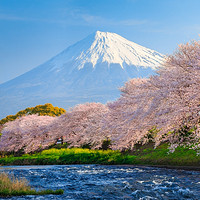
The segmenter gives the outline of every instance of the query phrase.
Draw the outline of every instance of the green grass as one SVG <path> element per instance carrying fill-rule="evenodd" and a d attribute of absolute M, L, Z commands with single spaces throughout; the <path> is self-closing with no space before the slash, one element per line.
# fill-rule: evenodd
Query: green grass
<path fill-rule="evenodd" d="M 126 164 L 130 162 L 134 157 L 135 156 L 131 156 L 131 160 L 127 160 L 130 158 L 129 157 L 128 155 L 124 155 L 118 151 L 108 150 L 93 150 L 77 148 L 70 149 L 66 149 L 62 148 L 63 149 L 53 149 L 45 150 L 39 153 L 33 154 L 32 155 L 26 154 L 20 157 L 9 156 L 2 158 L 0 158 L 0 164 L 3 165 L 26 165 L 33 164 L 37 165 L 62 164 Z"/>
<path fill-rule="evenodd" d="M 162 165 L 181 166 L 200 166 L 200 154 L 198 157 L 197 152 L 197 151 L 187 148 L 181 147 L 177 147 L 175 151 L 172 153 L 169 152 L 167 144 L 163 144 L 156 148 L 157 149 L 149 148 L 143 149 L 141 152 L 140 150 L 136 160 L 138 164 L 158 165 Z"/>
<path fill-rule="evenodd" d="M 31 188 L 28 183 L 26 179 L 18 179 L 13 176 L 10 177 L 9 175 L 5 173 L 1 173 L 0 176 L 0 196 L 13 196 L 30 195 L 43 195 L 52 194 L 56 195 L 63 194 L 63 190 L 59 189 L 60 190 L 47 190 L 37 191 Z"/>
<path fill-rule="evenodd" d="M 183 166 L 200 166 L 200 155 L 198 156 L 196 151 L 192 150 L 188 148 L 180 147 L 177 148 L 174 153 L 169 153 L 168 146 L 167 144 L 163 144 L 155 149 L 151 145 L 141 146 L 133 151 L 127 151 L 123 152 L 111 150 L 95 150 L 76 148 L 69 149 L 69 148 L 54 149 L 45 150 L 39 153 L 31 154 L 26 154 L 20 157 L 9 156 L 0 158 L 0 165 L 51 165 L 56 164 L 60 165 L 67 164 L 99 164 L 114 165 L 127 164 L 150 165 L 160 165 Z"/>

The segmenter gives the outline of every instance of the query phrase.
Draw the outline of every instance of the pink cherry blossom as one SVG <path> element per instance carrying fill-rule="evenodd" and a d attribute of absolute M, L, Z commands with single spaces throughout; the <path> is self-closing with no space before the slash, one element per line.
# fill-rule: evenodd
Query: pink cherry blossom
<path fill-rule="evenodd" d="M 170 150 L 173 151 L 179 145 L 188 145 L 195 144 L 192 148 L 200 148 L 199 140 L 200 138 L 200 41 L 194 41 L 190 43 L 180 45 L 176 52 L 167 58 L 165 63 L 159 69 L 156 74 L 147 79 L 136 78 L 129 81 L 121 88 L 121 97 L 115 101 L 107 103 L 106 105 L 99 103 L 88 103 L 75 106 L 65 114 L 59 117 L 38 116 L 36 115 L 22 117 L 11 122 L 6 123 L 2 131 L 2 135 L 0 141 L 0 151 L 18 151 L 23 148 L 26 153 L 48 148 L 47 147 L 56 143 L 57 139 L 62 137 L 64 142 L 68 142 L 72 146 L 76 147 L 90 143 L 95 148 L 99 148 L 102 142 L 106 137 L 112 140 L 112 149 L 122 149 L 133 148 L 136 143 L 146 144 L 149 141 L 148 136 L 150 130 L 157 130 L 154 134 L 155 146 L 159 145 L 162 142 L 167 141 L 171 143 Z M 184 126 L 188 129 L 194 128 L 192 133 L 187 139 L 181 132 Z"/>

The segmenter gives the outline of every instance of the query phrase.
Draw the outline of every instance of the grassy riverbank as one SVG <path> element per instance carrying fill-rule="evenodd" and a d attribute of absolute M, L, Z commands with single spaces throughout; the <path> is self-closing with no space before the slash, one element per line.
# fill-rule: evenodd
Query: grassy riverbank
<path fill-rule="evenodd" d="M 1 173 L 0 176 L 0 196 L 13 196 L 30 195 L 43 195 L 52 194 L 56 195 L 63 194 L 63 190 L 47 190 L 37 191 L 31 188 L 28 183 L 26 179 L 17 179 L 16 177 L 12 176 L 7 176 L 9 175 L 5 173 Z"/>
<path fill-rule="evenodd" d="M 155 149 L 151 146 L 142 146 L 138 148 L 133 151 L 128 151 L 124 152 L 109 150 L 95 150 L 76 148 L 69 149 L 65 148 L 59 149 L 54 149 L 45 150 L 39 153 L 31 154 L 25 154 L 19 157 L 10 156 L 0 157 L 0 165 L 49 165 L 56 164 L 54 165 L 73 164 L 98 164 L 115 165 L 125 164 L 140 165 L 157 165 L 180 166 L 200 166 L 200 155 L 197 154 L 197 151 L 188 148 L 180 147 L 177 148 L 174 153 L 169 153 L 168 146 L 167 144 L 163 144 Z"/>

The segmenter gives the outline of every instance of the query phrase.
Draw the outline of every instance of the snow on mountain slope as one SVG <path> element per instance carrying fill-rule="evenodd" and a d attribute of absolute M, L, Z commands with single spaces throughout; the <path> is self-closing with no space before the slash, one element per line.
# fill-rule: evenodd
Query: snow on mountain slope
<path fill-rule="evenodd" d="M 0 118 L 4 117 L 9 114 L 13 114 L 22 109 L 39 104 L 47 103 L 48 102 L 67 109 L 75 104 L 94 101 L 105 103 L 108 101 L 116 99 L 119 95 L 118 87 L 122 86 L 128 79 L 136 77 L 146 77 L 155 73 L 156 68 L 162 63 L 164 56 L 156 51 L 143 47 L 120 36 L 114 33 L 96 31 L 98 32 L 90 35 L 84 39 L 69 47 L 65 50 L 45 63 L 22 75 L 12 80 L 0 85 Z"/>
<path fill-rule="evenodd" d="M 119 35 L 114 33 L 104 32 L 97 31 L 96 33 L 90 35 L 82 41 L 77 43 L 61 53 L 59 56 L 55 57 L 52 61 L 56 66 L 60 66 L 58 65 L 64 62 L 62 61 L 68 62 L 71 60 L 75 60 L 77 64 L 73 65 L 79 69 L 83 68 L 86 63 L 91 63 L 95 69 L 96 64 L 100 63 L 105 62 L 109 64 L 119 64 L 123 68 L 124 64 L 128 65 L 132 65 L 142 67 L 150 67 L 154 69 L 162 62 L 164 56 L 161 54 L 155 51 L 141 46 L 124 38 Z"/>

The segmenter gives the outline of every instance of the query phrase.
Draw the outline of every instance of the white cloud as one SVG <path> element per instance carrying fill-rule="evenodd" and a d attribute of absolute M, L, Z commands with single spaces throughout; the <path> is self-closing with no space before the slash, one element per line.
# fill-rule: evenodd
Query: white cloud
<path fill-rule="evenodd" d="M 0 14 L 0 20 L 4 20 L 13 21 L 24 21 L 27 19 L 20 17 L 6 14 Z"/>
<path fill-rule="evenodd" d="M 54 23 L 62 25 L 78 25 L 105 26 L 119 26 L 117 25 L 124 26 L 134 26 L 146 24 L 148 21 L 144 19 L 138 20 L 140 19 L 134 19 L 118 20 L 105 18 L 101 16 L 92 15 L 79 9 L 69 9 L 65 8 L 63 9 L 58 11 L 58 16 L 53 18 L 35 18 L 16 16 L 8 14 L 1 14 L 0 12 L 0 20 L 9 21 L 35 21 L 47 23 Z"/>
<path fill-rule="evenodd" d="M 76 19 L 89 25 L 105 25 L 114 26 L 118 25 L 125 26 L 133 26 L 146 24 L 148 21 L 143 19 L 141 20 L 135 19 L 117 20 L 105 18 L 100 16 L 92 15 L 85 13 L 81 13 L 80 11 L 76 10 L 77 11 L 73 12 L 73 16 L 75 16 L 75 20 Z"/>

